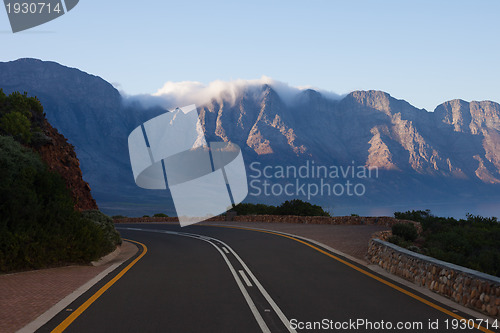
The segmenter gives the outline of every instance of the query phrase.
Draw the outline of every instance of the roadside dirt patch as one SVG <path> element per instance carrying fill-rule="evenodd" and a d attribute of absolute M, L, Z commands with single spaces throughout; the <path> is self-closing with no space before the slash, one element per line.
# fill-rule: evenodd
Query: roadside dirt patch
<path fill-rule="evenodd" d="M 264 229 L 293 234 L 311 239 L 322 243 L 351 256 L 361 260 L 365 261 L 365 256 L 368 250 L 368 244 L 373 233 L 381 231 L 390 230 L 390 228 L 385 226 L 371 225 L 337 225 L 315 224 L 276 223 L 262 222 L 220 222 L 214 223 L 208 222 L 204 222 L 205 225 L 215 224 L 233 226 L 255 228 Z"/>

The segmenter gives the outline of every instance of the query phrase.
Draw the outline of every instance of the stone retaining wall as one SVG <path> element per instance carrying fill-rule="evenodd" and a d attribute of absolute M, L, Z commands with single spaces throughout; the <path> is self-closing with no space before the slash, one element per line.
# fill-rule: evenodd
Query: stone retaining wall
<path fill-rule="evenodd" d="M 371 236 L 370 241 L 374 239 L 379 239 L 385 241 L 387 241 L 392 235 L 392 231 L 390 230 L 384 230 L 386 231 L 381 231 L 373 233 Z"/>
<path fill-rule="evenodd" d="M 451 299 L 467 307 L 475 309 L 495 318 L 500 318 L 500 278 L 442 261 L 407 250 L 379 239 L 371 239 L 367 256 L 368 261 L 378 265 L 389 272 Z"/>
<path fill-rule="evenodd" d="M 257 222 L 280 223 L 312 224 L 357 225 L 378 225 L 390 227 L 397 223 L 411 223 L 416 225 L 417 229 L 420 229 L 420 224 L 412 221 L 402 220 L 398 220 L 392 217 L 388 217 L 384 216 L 380 217 L 339 216 L 331 217 L 309 216 L 274 215 L 242 215 L 240 216 L 231 216 L 230 220 L 238 222 Z M 115 223 L 135 223 L 158 222 L 178 222 L 177 217 L 141 217 L 137 218 L 132 218 L 114 219 Z M 206 221 L 223 221 L 227 218 L 224 216 L 218 216 L 209 219 Z"/>

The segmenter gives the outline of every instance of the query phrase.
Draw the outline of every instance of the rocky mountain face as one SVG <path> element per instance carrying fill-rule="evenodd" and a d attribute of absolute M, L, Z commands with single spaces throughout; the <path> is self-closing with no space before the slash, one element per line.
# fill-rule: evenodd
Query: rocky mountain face
<path fill-rule="evenodd" d="M 204 105 L 198 105 L 200 117 L 208 141 L 232 141 L 242 148 L 249 179 L 256 174 L 249 166 L 258 161 L 261 169 L 266 166 L 301 166 L 307 163 L 327 167 L 364 167 L 377 170 L 377 176 L 358 180 L 367 189 L 362 196 L 332 195 L 317 195 L 306 199 L 330 208 L 337 214 L 357 213 L 362 214 L 389 214 L 393 211 L 414 208 L 430 208 L 445 214 L 458 214 L 451 210 L 458 207 L 462 215 L 466 211 L 487 214 L 482 208 L 486 204 L 497 209 L 500 196 L 500 105 L 491 101 L 471 102 L 456 100 L 443 103 L 432 112 L 416 108 L 405 101 L 396 99 L 382 91 L 355 91 L 338 100 L 332 100 L 313 90 L 304 90 L 291 100 L 284 100 L 270 85 L 250 86 L 242 90 L 234 100 L 225 98 L 223 93 Z M 29 59 L 0 64 L 0 86 L 7 92 L 17 90 L 38 96 L 45 108 L 49 121 L 63 133 L 75 147 L 82 166 L 83 176 L 90 184 L 101 209 L 110 213 L 137 215 L 159 212 L 174 214 L 173 207 L 168 191 L 151 191 L 139 189 L 134 184 L 128 156 L 127 139 L 129 133 L 145 121 L 163 112 L 161 108 L 145 109 L 137 105 L 125 106 L 117 90 L 100 78 L 53 63 Z M 247 201 L 277 203 L 291 198 L 284 195 L 249 195 Z M 292 183 L 297 179 L 286 178 L 269 180 L 281 184 Z M 319 183 L 319 179 L 301 179 L 305 182 Z M 328 179 L 329 183 L 341 182 L 346 179 Z"/>
<path fill-rule="evenodd" d="M 292 101 L 284 102 L 271 86 L 263 86 L 256 91 L 254 87 L 241 93 L 234 103 L 216 98 L 200 108 L 200 115 L 208 138 L 213 141 L 233 141 L 243 147 L 247 164 L 256 161 L 262 162 L 261 172 L 265 165 L 300 166 L 312 161 L 320 166 L 361 166 L 378 170 L 378 177 L 359 180 L 366 188 L 366 192 L 362 197 L 346 196 L 317 195 L 311 199 L 342 214 L 361 211 L 367 214 L 391 214 L 394 210 L 419 209 L 429 208 L 438 213 L 463 216 L 467 212 L 487 215 L 500 213 L 500 207 L 494 202 L 500 198 L 500 168 L 497 160 L 500 153 L 499 128 L 500 104 L 488 101 L 470 103 L 460 100 L 454 100 L 441 104 L 432 112 L 416 108 L 405 101 L 396 99 L 382 91 L 355 91 L 339 100 L 330 100 L 314 90 L 303 91 Z M 273 203 L 283 202 L 287 196 L 261 196 L 256 201 L 263 200 Z M 274 181 L 283 185 L 295 181 L 289 178 Z M 310 183 L 320 184 L 318 179 L 309 179 Z M 342 183 L 342 178 L 328 181 Z M 381 211 L 375 207 L 384 207 Z"/>
<path fill-rule="evenodd" d="M 239 143 L 252 153 L 260 156 L 277 155 L 279 159 L 298 159 L 311 158 L 322 162 L 348 163 L 355 162 L 366 167 L 425 175 L 473 180 L 495 185 L 500 182 L 500 167 L 499 163 L 500 147 L 499 125 L 500 105 L 489 101 L 468 103 L 458 99 L 441 104 L 433 113 L 418 109 L 381 91 L 355 91 L 339 101 L 326 100 L 319 93 L 310 90 L 303 92 L 292 106 L 285 104 L 270 86 L 262 87 L 261 97 L 257 100 L 244 94 L 233 104 L 228 105 L 214 100 L 208 106 L 203 106 L 200 113 L 207 134 L 214 140 L 232 141 Z"/>

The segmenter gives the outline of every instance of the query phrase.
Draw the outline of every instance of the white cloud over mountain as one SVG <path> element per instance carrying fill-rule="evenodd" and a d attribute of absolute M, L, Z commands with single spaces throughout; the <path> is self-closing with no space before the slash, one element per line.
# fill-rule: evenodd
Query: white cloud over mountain
<path fill-rule="evenodd" d="M 202 105 L 211 101 L 212 99 L 228 101 L 232 103 L 240 96 L 243 91 L 250 92 L 255 88 L 255 93 L 261 93 L 259 88 L 264 85 L 268 85 L 272 87 L 286 103 L 290 103 L 297 94 L 306 89 L 314 89 L 308 86 L 294 87 L 286 83 L 275 80 L 267 76 L 262 76 L 260 79 L 248 80 L 239 79 L 231 81 L 224 81 L 218 80 L 205 84 L 195 81 L 185 81 L 177 82 L 169 81 L 161 88 L 151 96 L 158 98 L 157 101 L 162 101 L 164 106 L 169 107 L 192 104 Z M 339 98 L 340 96 L 336 94 L 315 89 L 321 91 L 324 95 L 330 98 Z"/>

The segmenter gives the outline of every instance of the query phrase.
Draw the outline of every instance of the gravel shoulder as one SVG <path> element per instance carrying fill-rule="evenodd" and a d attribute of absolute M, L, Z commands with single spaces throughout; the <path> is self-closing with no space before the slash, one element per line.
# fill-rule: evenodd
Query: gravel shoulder
<path fill-rule="evenodd" d="M 368 250 L 368 243 L 374 233 L 391 229 L 389 227 L 373 225 L 342 225 L 310 224 L 280 223 L 258 222 L 204 222 L 203 225 L 222 225 L 263 229 L 293 234 L 299 236 L 311 239 L 326 245 L 360 260 L 365 261 L 365 256 Z"/>

